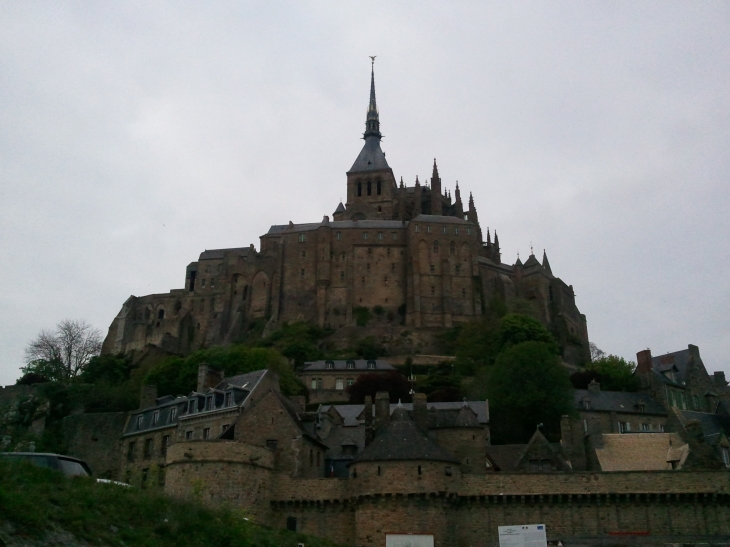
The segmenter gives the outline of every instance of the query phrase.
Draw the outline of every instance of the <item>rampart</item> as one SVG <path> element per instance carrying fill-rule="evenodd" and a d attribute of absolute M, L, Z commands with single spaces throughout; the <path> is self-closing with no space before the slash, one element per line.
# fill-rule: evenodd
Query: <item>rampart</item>
<path fill-rule="evenodd" d="M 119 473 L 121 463 L 120 434 L 123 430 L 127 416 L 127 412 L 111 412 L 107 413 L 75 414 L 65 417 L 62 422 L 63 435 L 67 446 L 67 454 L 82 459 L 88 463 L 96 477 L 120 480 Z"/>

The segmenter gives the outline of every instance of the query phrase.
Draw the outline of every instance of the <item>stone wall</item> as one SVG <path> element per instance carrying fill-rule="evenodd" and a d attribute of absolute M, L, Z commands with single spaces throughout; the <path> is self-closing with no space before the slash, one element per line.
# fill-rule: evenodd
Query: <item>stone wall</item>
<path fill-rule="evenodd" d="M 76 414 L 65 417 L 62 422 L 62 429 L 68 455 L 84 460 L 90 467 L 94 477 L 120 480 L 121 458 L 121 442 L 120 433 L 123 429 L 127 418 L 127 412 L 111 412 L 108 413 Z"/>

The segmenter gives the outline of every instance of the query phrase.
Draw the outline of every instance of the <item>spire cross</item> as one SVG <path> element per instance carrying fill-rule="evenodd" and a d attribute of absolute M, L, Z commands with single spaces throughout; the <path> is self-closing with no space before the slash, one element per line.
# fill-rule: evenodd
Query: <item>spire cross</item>
<path fill-rule="evenodd" d="M 374 66 L 374 61 L 377 56 L 369 56 L 371 59 L 371 66 L 375 67 Z"/>

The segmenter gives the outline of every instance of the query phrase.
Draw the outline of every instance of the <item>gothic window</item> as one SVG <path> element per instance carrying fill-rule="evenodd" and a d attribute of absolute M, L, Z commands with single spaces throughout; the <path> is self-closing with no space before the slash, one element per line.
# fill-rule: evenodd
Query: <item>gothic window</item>
<path fill-rule="evenodd" d="M 456 246 L 455 242 L 451 241 L 450 244 L 450 254 L 454 255 L 456 251 Z"/>
<path fill-rule="evenodd" d="M 433 251 L 434 253 L 438 253 L 439 251 L 439 245 L 438 241 L 434 241 L 433 244 Z"/>
<path fill-rule="evenodd" d="M 165 311 L 164 309 L 160 309 L 158 313 L 158 319 L 163 320 L 165 316 Z"/>
<path fill-rule="evenodd" d="M 381 195 L 381 180 L 377 180 L 377 195 Z"/>
<path fill-rule="evenodd" d="M 362 184 L 363 183 L 359 182 L 357 184 L 357 196 L 360 197 L 362 196 Z"/>
<path fill-rule="evenodd" d="M 367 181 L 367 194 L 368 196 L 372 195 L 372 183 L 371 181 Z"/>

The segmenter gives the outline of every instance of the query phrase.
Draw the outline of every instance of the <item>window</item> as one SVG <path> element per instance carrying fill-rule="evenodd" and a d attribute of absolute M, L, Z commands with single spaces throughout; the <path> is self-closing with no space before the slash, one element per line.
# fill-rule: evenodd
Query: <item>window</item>
<path fill-rule="evenodd" d="M 367 181 L 367 194 L 368 196 L 372 195 L 372 183 L 371 181 Z"/>
<path fill-rule="evenodd" d="M 384 278 L 384 283 L 387 287 L 388 283 L 388 278 L 386 275 Z"/>
<path fill-rule="evenodd" d="M 197 408 L 197 403 L 196 399 L 194 399 L 189 402 L 188 413 L 192 414 L 193 412 L 194 414 Z"/>
<path fill-rule="evenodd" d="M 418 475 L 420 476 L 422 473 L 422 468 L 420 464 L 418 467 Z"/>
<path fill-rule="evenodd" d="M 336 234 L 336 240 L 341 240 L 341 231 L 337 231 Z"/>
<path fill-rule="evenodd" d="M 340 279 L 343 280 L 345 279 L 345 271 L 340 271 Z"/>
<path fill-rule="evenodd" d="M 149 468 L 144 468 L 146 469 L 142 469 L 141 488 L 144 489 L 147 487 L 147 483 L 149 476 Z"/>
<path fill-rule="evenodd" d="M 311 381 L 311 389 L 317 389 L 317 379 L 315 378 L 314 377 Z"/>
<path fill-rule="evenodd" d="M 230 393 L 225 393 L 224 400 L 224 407 L 228 407 L 231 406 L 232 394 L 232 393 L 228 392 Z"/>
<path fill-rule="evenodd" d="M 221 433 L 224 433 L 230 428 L 230 424 L 223 424 L 221 428 Z"/>
<path fill-rule="evenodd" d="M 213 398 L 212 396 L 206 398 L 205 406 L 205 410 L 207 410 L 208 411 L 213 409 Z"/>
<path fill-rule="evenodd" d="M 374 370 L 376 367 L 376 361 L 374 360 L 368 360 L 367 363 L 367 369 L 370 370 Z"/>
<path fill-rule="evenodd" d="M 303 233 L 298 235 L 298 240 L 301 244 L 302 243 L 306 241 L 306 234 Z"/>
<path fill-rule="evenodd" d="M 439 245 L 438 241 L 434 241 L 433 244 L 433 253 L 439 253 Z"/>
<path fill-rule="evenodd" d="M 442 228 L 442 234 L 447 234 L 447 228 L 448 227 L 444 226 Z"/>
<path fill-rule="evenodd" d="M 377 469 L 377 475 L 380 476 L 381 474 L 381 466 L 378 466 Z"/>
<path fill-rule="evenodd" d="M 391 233 L 392 239 L 393 240 L 397 240 L 398 238 L 397 232 L 393 232 Z"/>
<path fill-rule="evenodd" d="M 461 265 L 457 264 L 455 266 L 455 274 L 458 275 L 460 274 L 460 266 Z"/>
<path fill-rule="evenodd" d="M 453 474 L 452 468 L 447 466 L 445 469 L 445 475 L 448 476 L 452 476 Z"/>
<path fill-rule="evenodd" d="M 722 447 L 722 458 L 724 463 L 726 467 L 730 467 L 730 449 L 727 447 Z"/>
<path fill-rule="evenodd" d="M 210 437 L 210 428 L 204 428 L 203 431 L 203 439 L 209 439 Z"/>
<path fill-rule="evenodd" d="M 382 232 L 378 232 L 378 240 L 383 240 L 384 238 L 384 233 Z"/>
<path fill-rule="evenodd" d="M 347 360 L 346 363 L 346 368 L 350 370 L 352 370 L 355 368 L 355 364 L 354 360 Z"/>
<path fill-rule="evenodd" d="M 322 378 L 318 378 L 317 381 L 317 389 L 322 389 L 323 387 L 323 385 Z"/>
<path fill-rule="evenodd" d="M 650 431 L 650 425 L 647 423 L 643 423 L 642 426 L 642 431 Z"/>
<path fill-rule="evenodd" d="M 362 196 L 362 184 L 363 183 L 359 182 L 357 184 L 357 196 L 360 197 Z"/>
<path fill-rule="evenodd" d="M 170 443 L 170 435 L 166 435 L 162 437 L 162 438 L 160 450 L 160 455 L 163 457 L 167 456 L 166 455 L 167 449 Z"/>
<path fill-rule="evenodd" d="M 431 296 L 435 296 L 435 287 L 433 286 L 431 286 Z"/>
<path fill-rule="evenodd" d="M 303 258 L 306 257 L 306 250 L 303 250 L 301 253 L 301 257 Z"/>
<path fill-rule="evenodd" d="M 466 289 L 464 288 L 461 289 L 461 294 L 462 298 L 465 298 L 466 296 Z"/>
<path fill-rule="evenodd" d="M 138 430 L 142 428 L 143 422 L 143 415 L 139 415 L 136 419 L 136 429 Z"/>
<path fill-rule="evenodd" d="M 456 250 L 456 246 L 455 242 L 451 241 L 449 246 L 451 255 L 454 255 Z"/>
<path fill-rule="evenodd" d="M 277 449 L 277 440 L 273 439 L 274 440 L 271 439 L 266 441 L 266 445 L 267 449 L 274 451 L 278 450 Z"/>
<path fill-rule="evenodd" d="M 188 440 L 194 439 L 193 438 L 193 434 L 195 433 L 191 430 L 185 432 L 185 439 Z"/>
<path fill-rule="evenodd" d="M 467 235 L 471 235 L 471 228 L 467 228 Z"/>
<path fill-rule="evenodd" d="M 304 278 L 305 276 L 305 269 L 301 269 L 300 272 L 300 278 Z"/>
<path fill-rule="evenodd" d="M 435 273 L 435 266 L 434 264 L 430 264 L 430 273 Z"/>
<path fill-rule="evenodd" d="M 309 466 L 312 467 L 314 466 L 314 454 L 313 449 L 310 448 L 309 457 Z"/>
<path fill-rule="evenodd" d="M 325 360 L 325 365 L 326 369 L 334 369 L 334 361 L 330 360 L 326 361 Z"/>
<path fill-rule="evenodd" d="M 346 385 L 349 387 L 353 385 L 354 385 L 354 379 L 352 378 L 348 378 L 346 381 Z"/>
<path fill-rule="evenodd" d="M 163 468 L 159 468 L 158 473 L 158 486 L 160 487 L 164 487 L 165 483 L 165 469 Z"/>
<path fill-rule="evenodd" d="M 427 233 L 431 233 L 432 229 L 431 231 L 431 226 L 429 225 L 427 225 Z"/>
<path fill-rule="evenodd" d="M 171 422 L 175 421 L 177 414 L 177 407 L 174 406 L 170 408 L 169 422 Z"/>
<path fill-rule="evenodd" d="M 414 226 L 414 230 L 417 234 L 420 230 L 419 229 L 419 225 L 417 224 L 415 224 Z"/>
<path fill-rule="evenodd" d="M 344 380 L 341 378 L 337 378 L 336 380 L 335 389 L 338 390 L 343 390 L 344 388 Z"/>
<path fill-rule="evenodd" d="M 592 409 L 591 408 L 591 401 L 586 399 L 582 401 L 582 405 L 583 409 L 588 410 Z"/>
<path fill-rule="evenodd" d="M 343 260 L 343 263 L 346 259 L 346 253 L 342 252 L 344 253 L 341 253 L 340 258 L 342 262 Z"/>
<path fill-rule="evenodd" d="M 297 532 L 297 518 L 295 517 L 287 517 L 286 526 L 288 531 Z M 358 188 L 360 185 L 360 183 L 358 183 Z"/>
<path fill-rule="evenodd" d="M 363 232 L 362 235 L 363 240 L 367 240 L 368 238 L 368 234 L 367 232 Z"/>
<path fill-rule="evenodd" d="M 397 264 L 393 263 L 391 265 L 391 271 L 394 272 L 396 271 L 396 265 Z"/>
<path fill-rule="evenodd" d="M 160 309 L 158 313 L 158 319 L 163 320 L 165 316 L 165 311 L 164 309 Z"/>
<path fill-rule="evenodd" d="M 641 403 L 637 404 L 637 409 L 639 412 L 640 413 L 645 413 L 645 404 Z"/>
<path fill-rule="evenodd" d="M 367 253 L 368 255 L 372 255 L 373 253 L 373 249 L 370 247 L 367 248 Z"/>
<path fill-rule="evenodd" d="M 366 270 L 369 271 L 370 269 L 370 263 L 367 263 L 366 266 Z"/>
<path fill-rule="evenodd" d="M 619 427 L 619 432 L 622 433 L 626 433 L 630 432 L 630 423 L 628 422 L 620 422 L 618 423 Z"/>
<path fill-rule="evenodd" d="M 692 399 L 693 407 L 695 410 L 700 410 L 700 406 L 699 397 L 696 395 L 692 395 Z"/>
<path fill-rule="evenodd" d="M 381 180 L 377 180 L 377 195 L 381 195 Z"/>
<path fill-rule="evenodd" d="M 127 461 L 134 461 L 134 458 L 135 442 L 133 441 L 128 444 L 127 453 Z"/>
<path fill-rule="evenodd" d="M 454 234 L 457 235 L 459 234 L 459 227 L 455 227 L 454 230 Z"/>
<path fill-rule="evenodd" d="M 151 456 L 153 452 L 154 440 L 152 439 L 146 439 L 144 445 L 144 458 L 148 460 Z"/>

